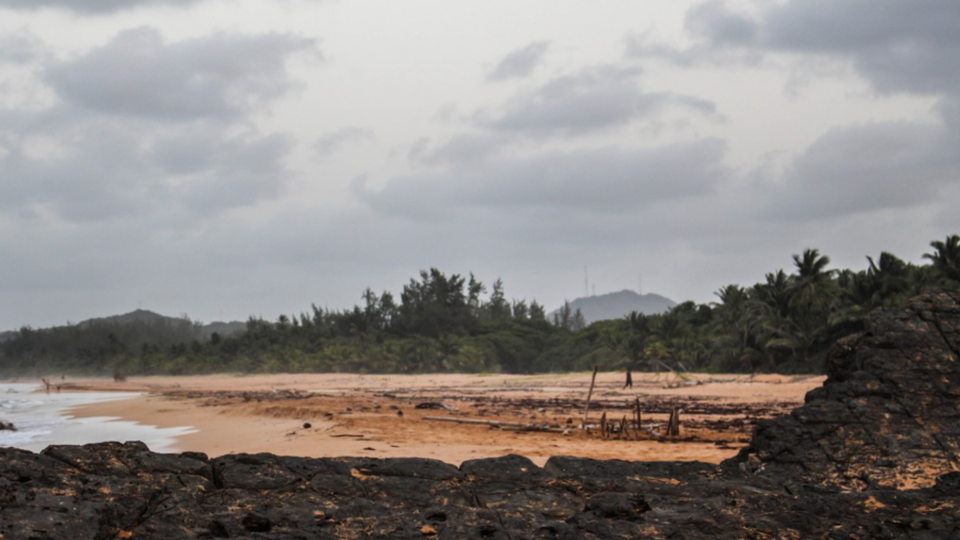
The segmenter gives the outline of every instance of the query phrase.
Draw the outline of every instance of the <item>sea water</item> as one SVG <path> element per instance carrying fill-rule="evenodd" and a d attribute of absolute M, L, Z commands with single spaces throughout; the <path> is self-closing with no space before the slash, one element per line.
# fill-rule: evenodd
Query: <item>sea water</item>
<path fill-rule="evenodd" d="M 193 427 L 160 428 L 121 420 L 115 417 L 76 418 L 70 415 L 72 408 L 91 403 L 134 398 L 141 394 L 126 392 L 83 392 L 45 393 L 40 386 L 32 384 L 0 383 L 0 420 L 15 425 L 16 431 L 0 430 L 0 447 L 16 447 L 36 452 L 55 444 L 82 444 L 111 441 L 142 441 L 154 452 L 176 452 L 175 438 L 196 431 Z"/>

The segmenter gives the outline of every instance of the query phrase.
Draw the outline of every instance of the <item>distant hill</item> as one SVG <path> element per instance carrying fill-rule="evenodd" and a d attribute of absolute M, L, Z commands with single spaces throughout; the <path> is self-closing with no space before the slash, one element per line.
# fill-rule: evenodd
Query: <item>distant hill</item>
<path fill-rule="evenodd" d="M 583 314 L 588 324 L 599 320 L 618 319 L 623 317 L 634 311 L 649 315 L 665 312 L 676 305 L 674 301 L 662 296 L 652 293 L 641 295 L 631 290 L 624 290 L 617 292 L 576 299 L 570 302 L 571 310 L 579 308 Z"/>
<path fill-rule="evenodd" d="M 184 324 L 196 325 L 202 338 L 207 338 L 214 333 L 218 333 L 223 337 L 242 332 L 246 329 L 246 323 L 237 321 L 227 322 L 215 322 L 204 325 L 187 319 L 166 316 L 147 310 L 138 309 L 129 313 L 101 318 L 94 318 L 83 321 L 76 325 L 81 328 L 96 324 L 121 324 L 144 323 L 151 326 L 160 324 L 164 324 L 175 327 Z"/>
<path fill-rule="evenodd" d="M 0 332 L 0 342 L 2 342 L 12 338 L 16 335 L 16 332 L 12 331 L 3 331 L 5 332 Z"/>

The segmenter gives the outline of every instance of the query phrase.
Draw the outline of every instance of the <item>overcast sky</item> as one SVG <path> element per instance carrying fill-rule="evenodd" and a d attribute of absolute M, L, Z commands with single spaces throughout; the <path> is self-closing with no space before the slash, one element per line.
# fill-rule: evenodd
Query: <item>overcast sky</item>
<path fill-rule="evenodd" d="M 421 269 L 437 267 L 448 273 L 474 273 L 488 285 L 501 276 L 508 297 L 536 299 L 550 308 L 584 294 L 584 267 L 597 294 L 639 287 L 681 301 L 709 302 L 725 283 L 753 284 L 779 268 L 792 269 L 791 255 L 813 246 L 831 257 L 834 267 L 862 268 L 883 249 L 917 263 L 932 241 L 960 231 L 960 3 L 955 0 L 584 1 L 306 0 L 0 0 L 0 329 L 48 326 L 142 308 L 207 321 L 307 312 L 311 303 L 336 309 L 358 304 L 364 287 L 398 292 Z"/>

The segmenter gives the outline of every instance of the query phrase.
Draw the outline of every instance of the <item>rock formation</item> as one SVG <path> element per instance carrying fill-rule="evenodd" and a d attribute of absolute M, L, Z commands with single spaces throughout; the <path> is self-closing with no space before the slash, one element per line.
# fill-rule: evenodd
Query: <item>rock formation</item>
<path fill-rule="evenodd" d="M 828 377 L 823 386 L 808 393 L 805 404 L 785 417 L 762 422 L 756 427 L 751 445 L 736 459 L 749 469 L 765 468 L 766 473 L 792 477 L 797 480 L 848 490 L 930 487 L 939 475 L 960 470 L 960 295 L 940 292 L 918 297 L 905 309 L 875 312 L 868 320 L 867 331 L 841 340 L 830 352 Z"/>
<path fill-rule="evenodd" d="M 908 308 L 872 315 L 865 332 L 840 342 L 832 352 L 827 383 L 807 396 L 807 403 L 786 417 L 759 424 L 749 447 L 721 466 L 700 463 L 601 461 L 557 456 L 541 468 L 521 456 L 469 461 L 458 467 L 427 459 L 303 458 L 268 455 L 230 455 L 211 460 L 199 453 L 155 454 L 140 443 L 51 446 L 39 454 L 0 448 L 0 537 L 4 539 L 211 538 L 435 538 L 448 539 L 595 538 L 881 538 L 960 539 L 960 295 L 936 292 L 916 299 Z"/>

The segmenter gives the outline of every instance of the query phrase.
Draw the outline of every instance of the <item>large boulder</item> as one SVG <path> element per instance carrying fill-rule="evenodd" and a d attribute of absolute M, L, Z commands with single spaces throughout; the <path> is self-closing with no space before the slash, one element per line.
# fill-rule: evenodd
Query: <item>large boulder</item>
<path fill-rule="evenodd" d="M 762 422 L 755 428 L 751 444 L 732 462 L 749 471 L 847 490 L 920 488 L 933 486 L 940 476 L 960 469 L 960 294 L 937 291 L 917 298 L 904 309 L 877 311 L 868 318 L 866 331 L 841 340 L 831 351 L 828 364 L 828 377 L 823 386 L 808 393 L 805 404 L 787 416 Z"/>

